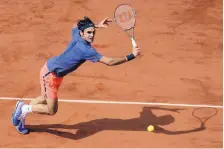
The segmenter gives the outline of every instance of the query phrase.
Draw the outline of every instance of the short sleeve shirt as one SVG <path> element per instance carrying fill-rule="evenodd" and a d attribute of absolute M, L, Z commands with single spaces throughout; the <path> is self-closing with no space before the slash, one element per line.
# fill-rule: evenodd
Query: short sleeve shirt
<path fill-rule="evenodd" d="M 72 39 L 63 53 L 58 56 L 51 58 L 47 61 L 47 65 L 50 72 L 54 72 L 54 74 L 58 77 L 63 77 L 70 73 L 74 71 L 82 64 L 87 60 L 92 62 L 94 63 L 99 61 L 102 57 L 102 55 L 97 52 L 91 45 L 90 43 L 81 38 L 81 37 L 79 34 L 79 30 L 76 28 L 75 27 L 72 31 Z"/>

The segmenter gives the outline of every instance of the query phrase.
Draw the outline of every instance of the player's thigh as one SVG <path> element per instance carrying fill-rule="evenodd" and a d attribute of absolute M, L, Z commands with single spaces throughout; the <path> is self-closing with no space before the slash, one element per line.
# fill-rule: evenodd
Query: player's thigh
<path fill-rule="evenodd" d="M 42 67 L 40 74 L 41 93 L 41 94 L 44 98 L 45 97 L 49 111 L 50 114 L 55 114 L 57 112 L 58 108 L 58 91 L 63 79 L 63 77 L 57 77 L 54 73 L 50 72 L 49 71 L 46 64 Z"/>
<path fill-rule="evenodd" d="M 56 75 L 54 73 L 50 72 L 49 71 L 46 64 L 42 67 L 40 74 L 40 80 L 41 90 L 41 94 L 46 100 L 48 99 L 57 100 L 58 98 L 58 91 L 63 79 L 63 77 L 56 77 Z"/>

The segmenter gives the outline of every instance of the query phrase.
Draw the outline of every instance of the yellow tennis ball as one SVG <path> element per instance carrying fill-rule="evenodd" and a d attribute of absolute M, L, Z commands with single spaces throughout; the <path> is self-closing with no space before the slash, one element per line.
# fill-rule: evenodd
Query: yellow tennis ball
<path fill-rule="evenodd" d="M 153 125 L 149 125 L 147 128 L 148 131 L 150 132 L 154 131 L 154 126 Z"/>

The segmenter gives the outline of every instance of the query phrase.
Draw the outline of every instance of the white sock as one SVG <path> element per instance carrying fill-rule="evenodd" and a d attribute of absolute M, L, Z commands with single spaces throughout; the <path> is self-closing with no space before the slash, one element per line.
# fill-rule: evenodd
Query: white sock
<path fill-rule="evenodd" d="M 32 112 L 32 105 L 23 105 L 22 108 L 22 114 L 27 114 Z"/>

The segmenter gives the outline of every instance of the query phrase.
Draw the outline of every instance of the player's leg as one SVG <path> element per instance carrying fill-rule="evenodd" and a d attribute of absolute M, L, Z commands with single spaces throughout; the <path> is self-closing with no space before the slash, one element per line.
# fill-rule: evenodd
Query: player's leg
<path fill-rule="evenodd" d="M 57 89 L 53 88 L 55 90 L 50 89 L 49 86 L 48 86 L 45 91 L 47 92 L 43 93 L 46 95 L 44 96 L 46 100 L 45 101 L 47 102 L 44 102 L 32 105 L 33 104 L 25 104 L 21 101 L 18 101 L 20 106 L 21 107 L 17 108 L 17 113 L 21 113 L 16 115 L 20 115 L 19 117 L 13 116 L 19 122 L 16 126 L 17 131 L 21 134 L 25 134 L 29 133 L 28 129 L 26 128 L 25 127 L 25 118 L 27 115 L 27 114 L 32 112 L 34 113 L 45 114 L 52 115 L 56 114 L 57 110 L 58 110 L 58 106 Z M 39 101 L 41 101 L 40 99 Z"/>
<path fill-rule="evenodd" d="M 16 130 L 21 134 L 27 134 L 29 132 L 27 128 L 25 128 L 25 118 L 28 113 L 32 112 L 32 104 L 28 105 L 29 104 L 24 104 L 24 102 L 20 100 L 16 103 L 16 107 L 12 115 L 12 122 L 15 127 L 16 125 Z M 41 101 L 41 100 L 40 96 L 39 98 L 33 100 L 35 101 Z M 36 102 L 35 105 L 39 104 Z"/>
<path fill-rule="evenodd" d="M 16 106 L 12 115 L 13 115 L 12 118 L 13 125 L 16 126 L 19 124 L 20 120 L 18 118 L 21 114 L 25 112 L 27 113 L 32 112 L 32 106 L 29 106 L 31 105 L 44 104 L 46 104 L 46 99 L 42 96 L 40 96 L 36 98 L 31 101 L 30 104 L 30 105 L 26 105 L 23 103 L 25 102 L 19 101 L 16 103 Z M 18 109 L 18 112 L 15 111 Z M 20 109 L 22 110 L 19 110 Z"/>
<path fill-rule="evenodd" d="M 53 115 L 57 112 L 58 106 L 58 100 L 56 99 L 48 99 L 50 98 L 46 99 L 47 102 L 31 105 L 25 104 L 21 101 L 18 101 L 18 102 L 21 106 L 21 110 L 17 110 L 17 111 L 21 111 L 20 114 L 19 118 L 16 119 L 18 124 L 16 124 L 12 123 L 16 126 L 16 130 L 21 134 L 25 134 L 24 135 L 29 133 L 29 131 L 25 126 L 25 118 L 27 114 L 32 112 L 37 113 L 52 115 Z M 14 119 L 13 123 L 15 121 Z"/>
<path fill-rule="evenodd" d="M 56 98 L 48 98 L 44 100 L 34 99 L 34 101 L 36 101 L 31 104 L 26 104 L 22 105 L 22 112 L 21 116 L 25 116 L 29 113 L 31 112 L 40 114 L 44 114 L 53 115 L 57 112 L 58 108 L 58 99 Z"/>
<path fill-rule="evenodd" d="M 17 126 L 20 122 L 19 118 L 22 114 L 22 106 L 24 110 L 27 109 L 26 112 L 32 112 L 32 106 L 28 105 L 24 105 L 24 102 L 20 101 L 19 100 L 16 104 L 14 111 L 12 115 L 12 122 L 14 126 Z M 43 83 L 42 84 L 43 80 L 43 76 L 47 73 L 48 73 L 48 70 L 46 64 L 41 68 L 40 75 L 40 79 L 41 87 Z M 39 103 L 39 101 L 43 98 L 39 97 L 36 99 L 34 99 L 33 103 L 31 100 L 31 103 L 35 104 Z"/>
<path fill-rule="evenodd" d="M 40 96 L 36 98 L 32 100 L 31 99 L 30 105 L 44 104 L 48 103 L 47 102 L 46 99 L 42 96 Z"/>
<path fill-rule="evenodd" d="M 45 114 L 52 115 L 56 114 L 56 113 L 58 109 L 58 101 L 57 97 L 56 99 L 47 98 L 46 101 L 46 105 L 45 103 L 41 103 L 33 105 L 32 106 L 32 112 L 41 114 Z M 27 112 L 29 112 L 28 110 Z"/>
<path fill-rule="evenodd" d="M 58 100 L 57 93 L 60 85 L 61 85 L 63 78 L 59 78 L 54 75 L 53 73 L 49 73 L 49 71 L 46 64 L 42 67 L 40 74 L 41 93 L 41 96 L 34 100 L 29 104 L 32 105 L 32 112 L 36 113 L 53 115 L 57 112 L 58 106 Z M 24 107 L 25 114 L 27 112 L 29 113 L 28 107 L 27 105 L 27 111 Z"/>
<path fill-rule="evenodd" d="M 16 127 L 18 132 L 22 134 L 27 134 L 28 132 L 28 130 L 24 127 L 25 123 L 25 118 L 28 113 L 32 112 L 46 114 L 53 115 L 57 112 L 58 106 L 58 100 L 57 93 L 60 85 L 61 85 L 63 78 L 58 78 L 52 73 L 48 73 L 48 70 L 46 64 L 45 64 L 43 68 L 41 70 L 40 77 L 41 85 L 41 89 L 42 97 L 39 97 L 32 102 L 32 100 L 30 105 L 26 104 L 25 105 L 22 101 L 18 101 L 16 105 L 15 111 L 13 113 L 12 119 L 13 123 Z"/>
<path fill-rule="evenodd" d="M 53 115 L 57 112 L 58 108 L 58 100 L 57 93 L 59 88 L 61 84 L 63 79 L 62 77 L 60 78 L 56 77 L 53 73 L 49 73 L 46 64 L 45 65 L 41 70 L 40 76 L 41 92 L 41 97 L 39 97 L 33 101 L 32 100 L 30 105 L 23 105 L 22 108 L 22 115 L 26 115 L 26 114 L 31 112 L 43 114 Z"/>

